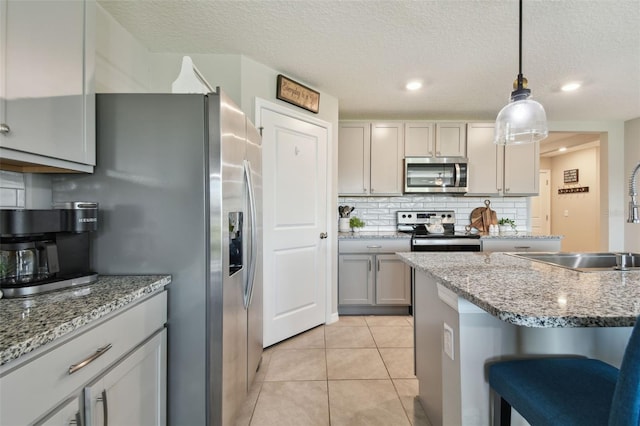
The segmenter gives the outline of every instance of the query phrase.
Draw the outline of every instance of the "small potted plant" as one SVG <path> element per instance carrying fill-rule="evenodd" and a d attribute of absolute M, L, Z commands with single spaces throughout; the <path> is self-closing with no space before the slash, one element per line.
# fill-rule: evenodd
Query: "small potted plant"
<path fill-rule="evenodd" d="M 511 219 L 507 218 L 501 218 L 498 222 L 500 234 L 505 235 L 511 234 L 515 233 L 516 228 L 515 221 Z"/>
<path fill-rule="evenodd" d="M 351 217 L 349 221 L 349 225 L 351 226 L 353 232 L 360 232 L 361 228 L 365 227 L 365 222 L 360 219 L 359 218 L 354 216 L 355 217 Z"/>

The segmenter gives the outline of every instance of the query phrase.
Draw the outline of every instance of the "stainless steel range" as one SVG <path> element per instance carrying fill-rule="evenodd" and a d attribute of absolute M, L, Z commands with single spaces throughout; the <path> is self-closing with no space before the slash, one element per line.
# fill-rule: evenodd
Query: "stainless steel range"
<path fill-rule="evenodd" d="M 480 236 L 481 235 L 455 231 L 455 211 L 451 210 L 432 211 L 397 211 L 397 230 L 401 232 L 411 233 L 411 251 L 481 251 Z"/>

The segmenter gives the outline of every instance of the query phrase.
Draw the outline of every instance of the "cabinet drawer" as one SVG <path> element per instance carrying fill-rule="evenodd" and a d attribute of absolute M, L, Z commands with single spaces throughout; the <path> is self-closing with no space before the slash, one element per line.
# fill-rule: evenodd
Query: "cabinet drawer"
<path fill-rule="evenodd" d="M 406 252 L 410 251 L 410 238 L 400 239 L 390 239 L 370 239 L 348 240 L 343 240 L 339 241 L 339 254 L 350 253 L 385 253 Z"/>
<path fill-rule="evenodd" d="M 0 387 L 3 391 L 0 403 L 0 425 L 29 424 L 58 404 L 69 395 L 83 386 L 165 324 L 167 312 L 167 299 L 166 290 L 94 326 L 81 331 L 78 335 L 27 361 L 0 378 Z M 82 368 L 71 374 L 69 372 L 70 367 L 83 361 L 95 354 L 97 350 L 110 344 L 111 348 Z"/>
<path fill-rule="evenodd" d="M 485 240 L 482 240 L 482 251 L 515 252 L 553 252 L 560 251 L 561 247 L 561 243 L 559 239 L 489 239 Z"/>

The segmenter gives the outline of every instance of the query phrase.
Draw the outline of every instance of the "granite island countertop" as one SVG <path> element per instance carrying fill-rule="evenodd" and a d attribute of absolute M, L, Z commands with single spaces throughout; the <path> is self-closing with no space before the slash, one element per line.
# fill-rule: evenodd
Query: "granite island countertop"
<path fill-rule="evenodd" d="M 0 299 L 0 366 L 5 364 L 35 350 L 80 328 L 96 321 L 123 307 L 133 304 L 153 293 L 160 291 L 171 282 L 171 275 L 141 275 L 139 276 L 99 276 L 98 281 L 89 285 L 22 298 Z"/>
<path fill-rule="evenodd" d="M 447 288 L 496 317 L 506 322 L 528 327 L 632 327 L 640 313 L 640 271 L 580 272 L 515 257 L 499 252 L 479 252 L 473 253 L 451 252 L 412 252 L 398 254 L 404 261 L 417 270 L 423 272 Z"/>
<path fill-rule="evenodd" d="M 535 240 L 562 239 L 565 237 L 561 235 L 534 235 L 529 233 L 523 232 L 519 232 L 514 234 L 492 235 L 481 235 L 481 239 L 498 239 L 502 240 L 507 239 L 530 239 Z"/>
<path fill-rule="evenodd" d="M 338 240 L 355 239 L 376 239 L 380 238 L 385 239 L 409 239 L 412 237 L 411 233 L 400 232 L 396 231 L 362 231 L 358 232 L 338 232 Z M 560 235 L 535 235 L 524 232 L 517 232 L 519 233 L 508 235 L 481 235 L 479 239 L 546 239 L 561 239 L 564 237 Z"/>

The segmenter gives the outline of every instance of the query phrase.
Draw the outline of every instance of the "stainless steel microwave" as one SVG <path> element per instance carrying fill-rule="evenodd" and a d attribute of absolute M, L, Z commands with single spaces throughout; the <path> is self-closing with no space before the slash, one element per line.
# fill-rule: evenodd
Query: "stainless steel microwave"
<path fill-rule="evenodd" d="M 444 157 L 440 158 L 424 157 L 405 157 L 404 174 L 405 178 L 404 193 L 466 193 L 468 189 L 467 183 L 468 171 L 467 159 L 463 157 Z"/>

